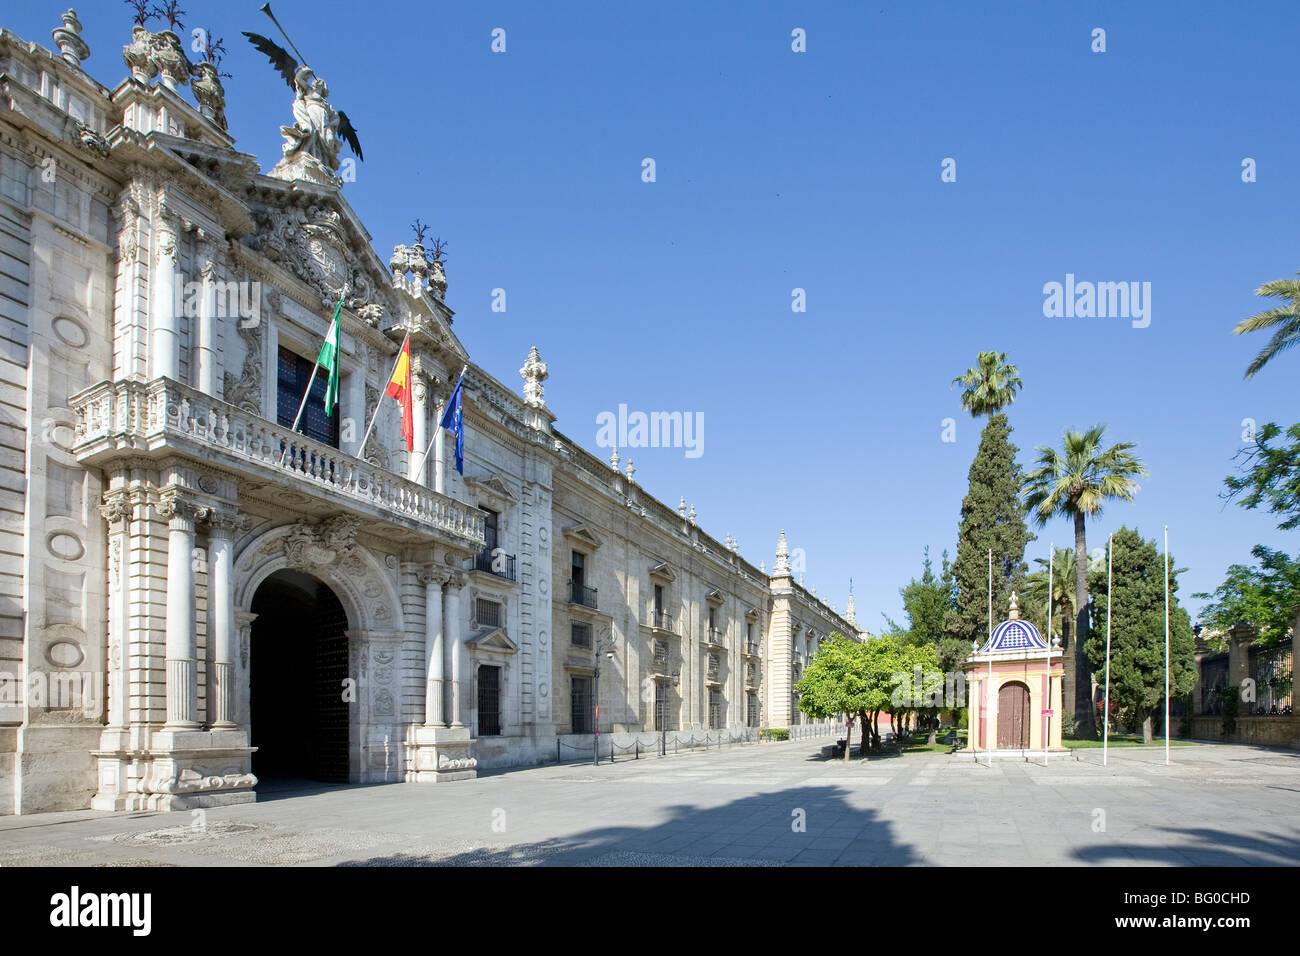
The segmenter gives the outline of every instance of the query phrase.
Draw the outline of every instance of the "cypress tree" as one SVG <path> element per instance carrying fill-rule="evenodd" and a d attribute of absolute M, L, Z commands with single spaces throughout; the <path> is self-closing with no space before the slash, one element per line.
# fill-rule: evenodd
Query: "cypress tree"
<path fill-rule="evenodd" d="M 1027 510 L 1021 496 L 1022 472 L 1015 458 L 1018 448 L 1009 441 L 1012 430 L 1005 412 L 992 414 L 982 432 L 980 446 L 969 470 L 969 489 L 962 503 L 956 558 L 952 568 L 958 591 L 955 609 L 947 616 L 947 631 L 969 647 L 971 641 L 983 642 L 988 637 L 988 550 L 993 550 L 993 609 L 995 625 L 1006 616 L 1011 591 L 1022 589 L 1027 570 L 1024 554 L 1027 544 L 1035 539 L 1026 522 Z"/>

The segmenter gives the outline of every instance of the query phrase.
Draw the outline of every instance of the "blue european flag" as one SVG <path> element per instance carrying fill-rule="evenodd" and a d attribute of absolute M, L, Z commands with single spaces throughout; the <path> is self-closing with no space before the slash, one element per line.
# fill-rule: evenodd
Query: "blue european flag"
<path fill-rule="evenodd" d="M 440 423 L 440 427 L 448 429 L 455 435 L 455 454 L 457 471 L 463 476 L 464 433 L 462 403 L 462 387 L 464 375 L 463 370 L 454 389 Z"/>

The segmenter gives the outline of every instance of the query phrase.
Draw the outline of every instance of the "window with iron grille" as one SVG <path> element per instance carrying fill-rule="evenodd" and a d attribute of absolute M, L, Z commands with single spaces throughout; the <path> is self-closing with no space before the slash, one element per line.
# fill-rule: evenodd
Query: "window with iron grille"
<path fill-rule="evenodd" d="M 478 626 L 500 627 L 501 623 L 501 606 L 498 602 L 477 598 L 475 604 L 475 621 Z"/>
<path fill-rule="evenodd" d="M 658 681 L 655 686 L 655 698 L 654 727 L 655 731 L 674 730 L 670 707 L 671 701 L 671 688 L 666 682 Z"/>
<path fill-rule="evenodd" d="M 654 643 L 654 664 L 659 667 L 666 667 L 668 660 L 669 649 L 667 641 L 662 639 L 656 639 Z"/>
<path fill-rule="evenodd" d="M 746 668 L 746 683 L 752 686 L 757 683 L 757 668 L 751 661 Z"/>
<path fill-rule="evenodd" d="M 575 646 L 587 648 L 591 648 L 591 634 L 589 625 L 577 622 L 571 622 L 571 643 Z"/>
<path fill-rule="evenodd" d="M 478 668 L 478 735 L 483 736 L 501 735 L 500 694 L 500 667 L 484 665 Z"/>
<path fill-rule="evenodd" d="M 723 725 L 723 698 L 720 690 L 715 689 L 710 691 L 709 696 L 709 727 L 712 729 L 722 729 Z"/>
<path fill-rule="evenodd" d="M 707 670 L 708 676 L 715 679 L 718 675 L 720 667 L 720 659 L 718 653 L 710 653 L 708 657 Z"/>
<path fill-rule="evenodd" d="M 324 410 L 324 398 L 329 377 L 318 371 L 313 381 L 314 363 L 281 346 L 278 353 L 277 397 L 276 413 L 278 425 L 291 427 L 301 405 L 302 413 L 298 430 L 310 438 L 336 448 L 339 447 L 339 433 L 340 411 L 337 403 L 331 416 L 326 416 Z M 310 394 L 303 405 L 303 396 L 309 381 L 312 382 Z"/>
<path fill-rule="evenodd" d="M 575 734 L 592 733 L 591 714 L 591 677 L 571 677 L 571 732 Z"/>
<path fill-rule="evenodd" d="M 760 716 L 758 695 L 750 692 L 747 696 L 747 726 L 751 727 L 755 727 L 759 726 Z"/>

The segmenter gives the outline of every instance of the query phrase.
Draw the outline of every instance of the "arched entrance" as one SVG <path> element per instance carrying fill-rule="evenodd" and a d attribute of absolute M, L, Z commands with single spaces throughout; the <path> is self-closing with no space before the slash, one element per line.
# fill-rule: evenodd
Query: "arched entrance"
<path fill-rule="evenodd" d="M 316 578 L 296 570 L 284 569 L 271 574 L 258 587 L 250 608 L 257 616 L 252 624 L 249 696 L 251 745 L 258 748 L 253 756 L 253 772 L 261 781 L 270 778 L 296 778 L 332 782 L 349 781 L 349 705 L 344 695 L 348 666 L 347 615 L 334 591 Z"/>
<path fill-rule="evenodd" d="M 1025 749 L 1029 748 L 1030 732 L 1029 718 L 1030 698 L 1029 688 L 1021 682 L 1010 682 L 1003 685 L 999 690 L 996 716 L 998 740 L 998 749 Z"/>

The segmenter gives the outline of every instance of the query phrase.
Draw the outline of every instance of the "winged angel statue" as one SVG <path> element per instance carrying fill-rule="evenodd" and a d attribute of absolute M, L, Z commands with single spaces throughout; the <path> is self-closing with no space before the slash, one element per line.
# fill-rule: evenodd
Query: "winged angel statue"
<path fill-rule="evenodd" d="M 280 127 L 285 140 L 283 147 L 284 155 L 271 174 L 289 178 L 304 178 L 331 183 L 337 182 L 336 173 L 340 165 L 338 152 L 345 141 L 360 161 L 364 159 L 355 129 L 344 112 L 335 110 L 328 102 L 328 88 L 324 80 L 316 76 L 309 66 L 299 64 L 291 54 L 266 37 L 245 31 L 244 34 L 257 49 L 266 56 L 296 94 L 292 107 L 295 125 Z"/>

